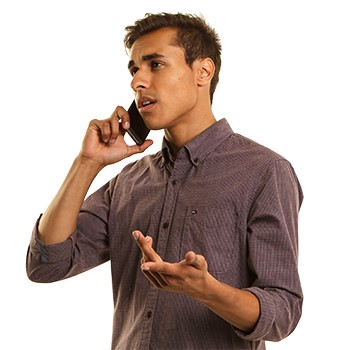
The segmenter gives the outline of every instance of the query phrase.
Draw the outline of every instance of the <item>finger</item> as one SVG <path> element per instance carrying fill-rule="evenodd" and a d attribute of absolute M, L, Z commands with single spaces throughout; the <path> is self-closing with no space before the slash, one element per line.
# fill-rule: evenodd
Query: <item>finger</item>
<path fill-rule="evenodd" d="M 121 125 L 124 130 L 127 130 L 130 126 L 130 120 L 128 112 L 121 106 L 117 106 L 117 107 L 115 110 L 113 115 L 117 117 L 118 121 L 120 121 Z"/>
<path fill-rule="evenodd" d="M 144 238 L 146 239 L 146 240 L 149 245 L 152 246 L 153 242 L 153 241 L 152 237 L 148 236 Z M 141 259 L 141 266 L 146 262 L 148 261 L 146 260 L 144 254 Z"/>
<path fill-rule="evenodd" d="M 146 276 L 156 287 L 160 288 L 164 288 L 169 285 L 166 276 L 163 274 L 156 271 L 155 265 L 157 265 L 160 263 L 156 263 L 148 262 L 148 264 L 144 263 L 141 265 L 141 269 Z M 155 270 L 151 271 L 151 267 L 148 265 L 153 265 L 153 268 L 155 268 Z M 165 265 L 169 265 L 166 263 L 161 262 L 163 263 L 160 264 Z"/>
<path fill-rule="evenodd" d="M 162 261 L 162 260 L 158 254 L 157 254 L 149 243 L 149 242 L 146 238 L 140 231 L 137 230 L 132 232 L 133 236 L 142 252 L 145 261 L 154 261 L 152 262 Z"/>
<path fill-rule="evenodd" d="M 98 121 L 97 120 L 96 125 L 99 129 L 101 139 L 104 143 L 108 143 L 110 137 L 111 129 L 108 120 L 104 120 L 102 121 Z"/>
<path fill-rule="evenodd" d="M 117 115 L 115 115 L 110 118 L 110 134 L 109 143 L 114 144 L 116 141 L 119 135 L 121 134 L 119 124 L 119 119 Z"/>
<path fill-rule="evenodd" d="M 146 277 L 155 287 L 160 289 L 164 288 L 169 285 L 168 284 L 164 278 L 159 274 L 158 274 L 143 270 L 143 272 Z"/>
<path fill-rule="evenodd" d="M 125 110 L 122 106 L 118 106 L 115 110 L 112 116 L 115 116 L 117 118 L 122 129 L 125 131 L 130 128 L 130 117 L 128 111 Z M 146 139 L 143 144 L 139 145 L 133 145 L 129 146 L 130 153 L 129 151 L 130 155 L 144 152 L 147 148 L 153 144 L 153 141 L 149 139 Z M 121 131 L 119 127 L 119 132 Z"/>
<path fill-rule="evenodd" d="M 152 274 L 153 278 L 157 279 L 158 283 L 161 285 L 168 285 L 168 282 L 167 277 L 171 277 L 175 276 L 179 273 L 177 268 L 176 267 L 177 264 L 168 263 L 163 261 L 157 262 L 149 261 L 145 261 L 145 262 L 141 264 L 141 268 L 144 273 Z"/>
<path fill-rule="evenodd" d="M 152 274 L 152 273 L 144 271 L 143 272 L 144 274 L 147 279 L 157 288 L 161 288 L 161 286 L 158 282 L 157 279 L 154 278 Z"/>
<path fill-rule="evenodd" d="M 153 238 L 150 236 L 146 236 L 145 239 L 150 246 L 152 247 L 153 243 Z"/>

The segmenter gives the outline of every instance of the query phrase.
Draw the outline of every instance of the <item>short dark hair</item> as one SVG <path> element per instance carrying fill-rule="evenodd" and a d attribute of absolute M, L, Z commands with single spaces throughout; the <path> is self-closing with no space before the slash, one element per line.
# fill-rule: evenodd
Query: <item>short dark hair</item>
<path fill-rule="evenodd" d="M 176 13 L 176 14 L 162 12 L 156 14 L 146 13 L 144 18 L 138 20 L 132 25 L 125 27 L 126 33 L 124 39 L 124 45 L 129 51 L 137 39 L 146 34 L 165 27 L 173 28 L 177 30 L 177 37 L 175 43 L 184 50 L 186 63 L 191 67 L 195 59 L 208 58 L 212 59 L 215 65 L 215 70 L 210 87 L 210 99 L 212 103 L 214 93 L 219 80 L 219 74 L 221 66 L 221 43 L 218 35 L 214 29 L 207 23 L 203 17 L 191 14 Z"/>

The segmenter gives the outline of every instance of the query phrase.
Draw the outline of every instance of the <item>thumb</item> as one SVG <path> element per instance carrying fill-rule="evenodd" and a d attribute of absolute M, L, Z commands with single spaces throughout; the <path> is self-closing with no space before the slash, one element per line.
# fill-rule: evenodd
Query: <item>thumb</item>
<path fill-rule="evenodd" d="M 153 141 L 149 139 L 146 139 L 143 144 L 139 145 L 135 144 L 128 147 L 129 151 L 129 156 L 135 154 L 144 152 L 145 150 L 153 144 Z"/>
<path fill-rule="evenodd" d="M 190 251 L 186 253 L 185 258 L 185 263 L 194 267 L 201 269 L 205 268 L 206 264 L 206 262 L 203 256 L 201 255 L 196 254 L 192 251 Z"/>

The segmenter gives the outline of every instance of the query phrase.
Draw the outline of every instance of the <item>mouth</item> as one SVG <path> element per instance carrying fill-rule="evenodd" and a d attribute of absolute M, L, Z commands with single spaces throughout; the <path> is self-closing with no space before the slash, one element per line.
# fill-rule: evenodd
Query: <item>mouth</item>
<path fill-rule="evenodd" d="M 149 111 L 153 107 L 156 102 L 157 101 L 149 97 L 145 96 L 143 96 L 137 100 L 137 105 L 140 113 L 141 112 L 145 112 Z"/>

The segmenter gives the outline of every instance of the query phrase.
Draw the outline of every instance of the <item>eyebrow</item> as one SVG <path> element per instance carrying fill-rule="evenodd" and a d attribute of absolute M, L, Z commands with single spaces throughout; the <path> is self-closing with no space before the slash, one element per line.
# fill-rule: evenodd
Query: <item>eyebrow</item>
<path fill-rule="evenodd" d="M 148 61 L 153 60 L 158 58 L 162 58 L 166 56 L 156 53 L 151 53 L 153 54 L 143 55 L 142 57 L 142 61 Z M 135 66 L 135 62 L 134 60 L 130 60 L 128 64 L 128 69 L 129 69 L 134 66 Z"/>

